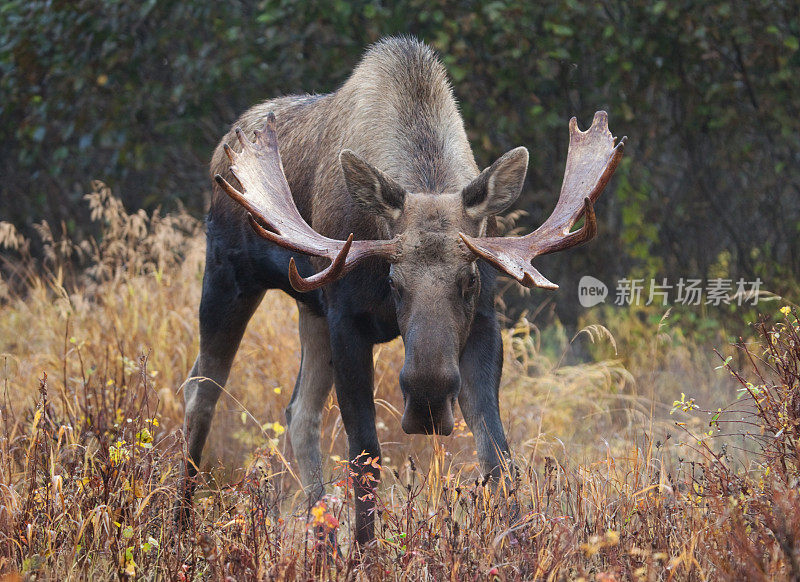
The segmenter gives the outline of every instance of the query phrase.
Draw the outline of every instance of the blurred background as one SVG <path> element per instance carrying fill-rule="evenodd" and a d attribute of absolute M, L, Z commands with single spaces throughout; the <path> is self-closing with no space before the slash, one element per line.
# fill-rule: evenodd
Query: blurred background
<path fill-rule="evenodd" d="M 567 122 L 574 114 L 585 129 L 596 110 L 607 109 L 613 134 L 630 138 L 623 163 L 597 207 L 601 233 L 587 248 L 539 260 L 542 272 L 563 287 L 559 295 L 534 293 L 553 302 L 562 321 L 575 324 L 578 318 L 577 279 L 588 273 L 613 286 L 622 277 L 760 279 L 771 292 L 789 294 L 800 271 L 800 5 L 789 1 L 673 1 L 630 0 L 587 3 L 572 0 L 467 2 L 418 0 L 309 2 L 292 0 L 244 1 L 5 1 L 0 12 L 0 217 L 30 236 L 33 224 L 46 219 L 52 230 L 76 237 L 94 233 L 88 205 L 82 200 L 94 179 L 103 180 L 130 210 L 184 207 L 197 218 L 206 211 L 210 190 L 207 166 L 214 146 L 242 111 L 262 100 L 284 94 L 333 92 L 346 78 L 368 45 L 385 35 L 411 33 L 436 48 L 450 73 L 479 165 L 485 166 L 513 146 L 526 145 L 532 154 L 526 189 L 519 201 L 517 227 L 534 228 L 552 211 L 559 190 L 568 141 Z M 514 291 L 505 300 L 515 315 L 533 304 Z"/>

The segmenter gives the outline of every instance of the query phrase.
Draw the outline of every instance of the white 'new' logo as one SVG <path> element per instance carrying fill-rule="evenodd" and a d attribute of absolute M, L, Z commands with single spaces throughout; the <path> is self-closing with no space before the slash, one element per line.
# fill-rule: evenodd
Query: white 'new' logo
<path fill-rule="evenodd" d="M 587 308 L 592 307 L 600 303 L 604 302 L 608 294 L 608 288 L 603 282 L 591 276 L 582 276 L 579 282 L 578 289 L 578 299 L 581 305 Z"/>

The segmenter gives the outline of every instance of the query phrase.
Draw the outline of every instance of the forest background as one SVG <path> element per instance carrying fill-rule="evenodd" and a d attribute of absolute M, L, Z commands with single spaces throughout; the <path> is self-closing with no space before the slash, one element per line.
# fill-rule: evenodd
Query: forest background
<path fill-rule="evenodd" d="M 207 165 L 215 145 L 243 110 L 264 99 L 285 94 L 333 91 L 343 82 L 368 45 L 386 35 L 410 32 L 438 50 L 451 76 L 479 165 L 484 167 L 513 146 L 525 145 L 532 151 L 528 179 L 516 209 L 525 211 L 516 224 L 525 229 L 537 226 L 551 211 L 560 186 L 568 138 L 566 123 L 574 114 L 585 129 L 597 109 L 608 110 L 613 133 L 630 137 L 623 164 L 598 206 L 600 235 L 586 250 L 540 259 L 541 270 L 565 289 L 555 298 L 561 319 L 575 323 L 579 309 L 575 298 L 578 278 L 589 273 L 610 285 L 627 276 L 675 282 L 682 277 L 762 280 L 769 291 L 787 295 L 800 271 L 800 67 L 800 15 L 797 3 L 766 1 L 560 1 L 424 2 L 417 0 L 306 3 L 298 0 L 158 2 L 35 1 L 9 0 L 0 10 L 0 216 L 38 244 L 32 225 L 46 219 L 52 230 L 77 238 L 94 232 L 88 205 L 82 199 L 96 178 L 106 183 L 129 210 L 184 207 L 194 216 L 203 217 L 211 193 Z M 515 313 L 529 306 L 529 299 L 510 298 Z"/>

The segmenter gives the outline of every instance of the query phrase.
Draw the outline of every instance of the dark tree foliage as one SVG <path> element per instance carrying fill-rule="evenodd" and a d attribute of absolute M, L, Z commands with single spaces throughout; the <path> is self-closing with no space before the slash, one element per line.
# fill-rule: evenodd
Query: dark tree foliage
<path fill-rule="evenodd" d="M 82 197 L 91 179 L 103 179 L 132 207 L 184 204 L 200 216 L 208 198 L 207 162 L 215 144 L 239 113 L 255 102 L 284 93 L 333 91 L 346 77 L 366 45 L 387 34 L 413 33 L 440 51 L 452 77 L 479 163 L 485 165 L 514 145 L 527 145 L 532 153 L 528 185 L 518 207 L 529 212 L 524 227 L 538 224 L 556 201 L 566 153 L 568 119 L 575 114 L 584 128 L 596 109 L 608 109 L 614 134 L 630 136 L 625 161 L 598 207 L 602 232 L 588 249 L 541 262 L 544 273 L 568 288 L 584 273 L 610 278 L 624 275 L 761 277 L 775 290 L 800 273 L 800 6 L 792 1 L 609 0 L 592 4 L 575 0 L 466 2 L 429 0 L 304 2 L 296 0 L 170 1 L 6 0 L 0 8 L 0 217 L 24 227 L 42 219 L 79 231 L 87 225 Z"/>

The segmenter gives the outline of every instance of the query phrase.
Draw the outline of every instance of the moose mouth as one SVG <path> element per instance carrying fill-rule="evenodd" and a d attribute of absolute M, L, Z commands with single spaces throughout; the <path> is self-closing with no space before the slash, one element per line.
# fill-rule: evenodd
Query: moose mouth
<path fill-rule="evenodd" d="M 404 432 L 408 434 L 423 434 L 430 435 L 434 434 L 447 436 L 452 433 L 454 426 L 453 404 L 455 398 L 446 398 L 438 402 L 427 401 L 423 402 L 415 402 L 409 398 L 405 398 L 405 407 L 401 422 Z"/>

